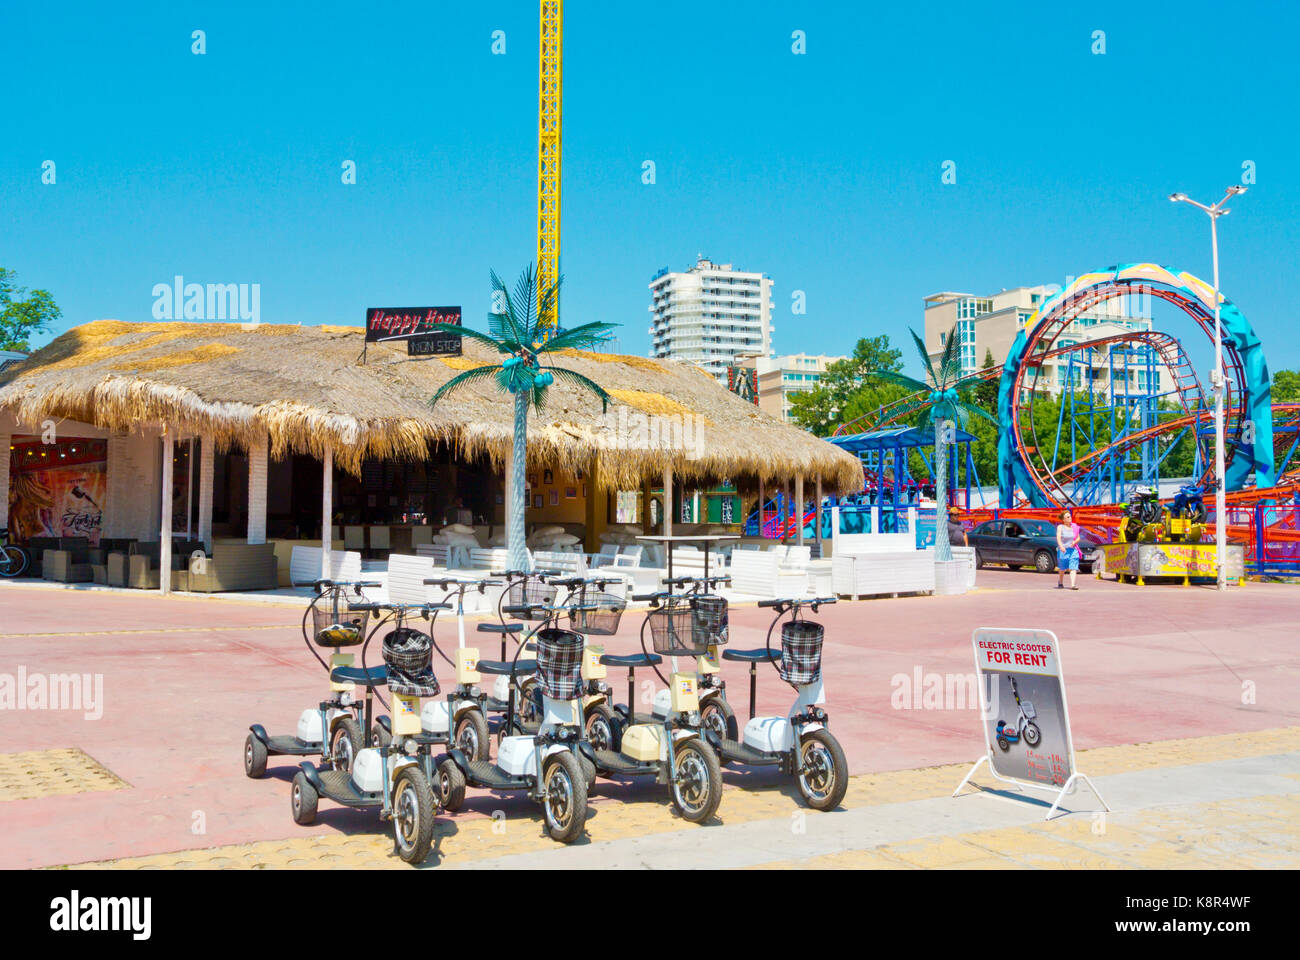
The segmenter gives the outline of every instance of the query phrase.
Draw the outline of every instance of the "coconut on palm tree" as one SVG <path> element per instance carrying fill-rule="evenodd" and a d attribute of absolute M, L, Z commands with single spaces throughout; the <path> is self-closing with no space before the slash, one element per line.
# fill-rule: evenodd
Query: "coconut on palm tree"
<path fill-rule="evenodd" d="M 909 329 L 928 375 L 928 382 L 915 379 L 899 372 L 884 370 L 871 371 L 868 375 L 915 390 L 919 395 L 900 413 L 900 418 L 912 412 L 921 411 L 919 427 L 933 427 L 935 438 L 934 468 L 936 492 L 935 558 L 937 564 L 953 560 L 947 528 L 948 490 L 947 478 L 948 448 L 953 439 L 952 425 L 964 426 L 971 413 L 982 417 L 996 425 L 998 420 L 959 390 L 958 383 L 961 379 L 960 339 L 956 324 L 949 333 L 937 368 L 933 363 L 922 339 Z"/>
<path fill-rule="evenodd" d="M 507 528 L 508 559 L 511 570 L 532 570 L 525 544 L 524 518 L 527 501 L 525 484 L 527 419 L 530 406 L 540 411 L 545 403 L 548 388 L 557 378 L 587 389 L 599 397 L 605 410 L 611 398 L 601 386 L 582 374 L 545 362 L 547 355 L 567 349 L 588 349 L 607 341 L 616 324 L 594 322 L 556 333 L 559 280 L 539 292 L 532 264 L 523 271 L 512 295 L 502 280 L 492 271 L 493 306 L 501 311 L 489 314 L 489 333 L 451 324 L 433 324 L 430 329 L 455 334 L 489 345 L 505 358 L 500 362 L 464 371 L 441 386 L 428 403 L 432 409 L 443 396 L 466 384 L 492 379 L 503 393 L 513 396 L 514 410 L 511 499 Z"/>

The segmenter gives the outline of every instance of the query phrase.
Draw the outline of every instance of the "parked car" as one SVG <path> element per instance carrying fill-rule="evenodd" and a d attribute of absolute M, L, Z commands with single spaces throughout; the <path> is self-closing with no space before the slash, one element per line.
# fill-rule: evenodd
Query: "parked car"
<path fill-rule="evenodd" d="M 1031 520 L 993 520 L 978 525 L 967 533 L 968 545 L 975 548 L 977 568 L 990 564 L 1006 564 L 1010 570 L 1017 570 L 1024 566 L 1029 566 L 1042 573 L 1054 572 L 1057 566 L 1056 525 L 1045 521 Z M 1081 532 L 1080 537 L 1080 571 L 1090 572 L 1099 553 L 1097 543 Z"/>

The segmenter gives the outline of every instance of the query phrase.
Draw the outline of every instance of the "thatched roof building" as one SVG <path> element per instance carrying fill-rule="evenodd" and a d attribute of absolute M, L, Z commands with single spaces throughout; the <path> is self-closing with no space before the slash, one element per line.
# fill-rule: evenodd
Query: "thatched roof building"
<path fill-rule="evenodd" d="M 335 464 L 355 474 L 364 458 L 421 459 L 433 444 L 448 443 L 467 457 L 483 454 L 500 464 L 512 440 L 512 409 L 492 384 L 468 386 L 429 409 L 428 400 L 439 386 L 459 372 L 500 358 L 467 338 L 462 357 L 408 359 L 403 344 L 372 344 L 362 365 L 363 327 L 171 322 L 130 323 L 104 320 L 79 326 L 0 374 L 0 410 L 29 425 L 63 417 L 112 430 L 131 430 L 148 423 L 168 423 L 177 433 L 212 437 L 219 448 L 270 442 L 271 455 L 332 453 Z M 861 466 L 852 455 L 761 412 L 694 367 L 676 362 L 588 352 L 569 352 L 555 360 L 601 384 L 616 400 L 607 413 L 596 398 L 558 382 L 550 388 L 547 408 L 529 423 L 529 459 L 536 464 L 597 469 L 608 487 L 634 488 L 669 467 L 683 480 L 785 481 L 796 476 L 819 477 L 828 492 L 851 492 L 861 487 Z"/>

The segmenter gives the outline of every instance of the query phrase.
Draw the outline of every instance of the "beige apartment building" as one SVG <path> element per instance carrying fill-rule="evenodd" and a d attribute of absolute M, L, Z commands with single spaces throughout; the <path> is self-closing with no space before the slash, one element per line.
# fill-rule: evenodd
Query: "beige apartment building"
<path fill-rule="evenodd" d="M 758 387 L 758 404 L 761 410 L 789 422 L 793 396 L 814 388 L 831 363 L 848 358 L 842 356 L 799 354 L 769 357 L 752 354 L 740 356 L 736 362 L 740 368 L 757 371 Z"/>
<path fill-rule="evenodd" d="M 927 351 L 936 362 L 946 348 L 948 336 L 954 334 L 960 339 L 960 352 L 963 376 L 981 368 L 989 352 L 995 365 L 1003 364 L 1019 331 L 1037 308 L 1061 288 L 1050 284 L 1016 288 L 985 296 L 953 292 L 936 293 L 924 298 L 924 338 Z M 1173 390 L 1172 378 L 1157 358 L 1152 371 L 1147 347 L 1113 345 L 1087 353 L 1075 352 L 1073 366 L 1066 355 L 1045 362 L 1036 389 L 1055 394 L 1065 389 L 1069 379 L 1075 389 L 1086 389 L 1089 379 L 1097 392 L 1112 395 L 1111 370 L 1115 370 L 1117 394 L 1146 393 L 1154 386 L 1159 394 Z M 1153 329 L 1149 304 L 1127 296 L 1105 301 L 1084 312 L 1056 339 L 1055 348 L 1116 336 L 1127 332 Z"/>

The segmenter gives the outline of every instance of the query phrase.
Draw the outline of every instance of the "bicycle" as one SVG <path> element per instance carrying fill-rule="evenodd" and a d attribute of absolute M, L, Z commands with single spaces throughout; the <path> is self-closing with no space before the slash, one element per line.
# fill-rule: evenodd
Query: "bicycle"
<path fill-rule="evenodd" d="M 0 528 L 0 577 L 13 578 L 21 576 L 26 570 L 30 562 L 30 557 L 25 549 L 16 545 L 8 543 L 8 528 Z"/>

